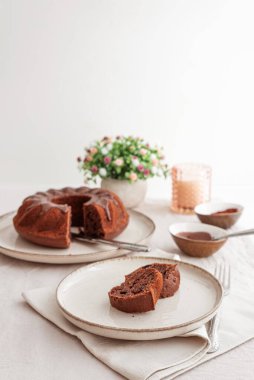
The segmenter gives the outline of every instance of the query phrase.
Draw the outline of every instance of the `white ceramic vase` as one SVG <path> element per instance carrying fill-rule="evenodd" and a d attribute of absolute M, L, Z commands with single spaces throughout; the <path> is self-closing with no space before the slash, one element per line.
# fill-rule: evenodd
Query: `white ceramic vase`
<path fill-rule="evenodd" d="M 120 197 L 124 204 L 128 208 L 134 208 L 138 206 L 144 199 L 146 194 L 147 188 L 147 180 L 138 180 L 132 183 L 131 183 L 126 180 L 119 180 L 108 178 L 102 179 L 101 183 L 101 187 L 111 191 L 115 193 Z"/>

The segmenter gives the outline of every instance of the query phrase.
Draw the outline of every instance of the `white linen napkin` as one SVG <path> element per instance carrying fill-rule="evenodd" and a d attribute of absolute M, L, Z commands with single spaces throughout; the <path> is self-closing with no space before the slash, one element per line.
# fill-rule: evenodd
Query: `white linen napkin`
<path fill-rule="evenodd" d="M 23 296 L 28 304 L 44 317 L 66 332 L 77 337 L 92 354 L 107 365 L 128 379 L 139 380 L 149 379 L 150 380 L 155 380 L 170 376 L 171 379 L 176 376 L 179 371 L 186 370 L 193 367 L 208 351 L 210 345 L 205 326 L 178 337 L 171 338 L 153 341 L 128 341 L 118 340 L 97 336 L 79 329 L 64 318 L 59 309 L 56 301 L 55 290 L 50 288 L 40 288 L 24 292 Z M 179 254 L 171 254 L 157 249 L 149 253 L 149 256 L 171 258 L 176 260 L 180 260 Z M 147 256 L 147 254 L 138 254 L 138 256 Z"/>
<path fill-rule="evenodd" d="M 79 329 L 64 318 L 59 309 L 56 301 L 55 290 L 50 288 L 40 288 L 24 292 L 23 296 L 28 304 L 44 317 L 66 332 L 77 337 L 92 354 L 107 365 L 128 379 L 137 380 L 142 380 L 146 379 L 153 380 L 161 379 L 166 376 L 172 375 L 176 375 L 179 370 L 190 368 L 205 355 L 209 347 L 209 341 L 204 326 L 180 337 L 166 339 L 153 341 L 128 341 L 118 340 L 97 336 Z"/>
<path fill-rule="evenodd" d="M 47 288 L 41 288 L 27 291 L 22 294 L 28 304 L 44 317 L 66 332 L 77 337 L 92 354 L 108 366 L 128 379 L 137 380 L 151 380 L 172 379 L 186 371 L 231 349 L 254 337 L 254 302 L 254 290 L 252 284 L 254 261 L 252 240 L 247 239 L 243 240 L 239 238 L 232 244 L 230 243 L 225 251 L 225 257 L 231 264 L 232 286 L 229 294 L 223 301 L 219 334 L 221 342 L 220 349 L 212 354 L 206 354 L 209 348 L 209 342 L 205 327 L 195 330 L 183 336 L 154 341 L 127 341 L 110 339 L 94 335 L 79 329 L 66 320 L 60 312 L 55 300 L 55 289 Z M 224 259 L 224 249 L 219 255 L 205 260 L 188 258 L 189 261 L 202 266 L 212 271 L 217 259 Z M 178 259 L 177 255 L 172 257 L 169 253 L 157 249 L 150 252 L 149 256 Z"/>

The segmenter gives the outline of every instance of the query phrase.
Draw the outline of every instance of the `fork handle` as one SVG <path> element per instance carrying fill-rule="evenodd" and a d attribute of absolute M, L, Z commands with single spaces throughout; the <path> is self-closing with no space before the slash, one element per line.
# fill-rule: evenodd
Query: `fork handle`
<path fill-rule="evenodd" d="M 211 345 L 207 353 L 213 353 L 217 351 L 219 349 L 220 345 L 218 333 L 218 329 L 220 321 L 220 311 L 219 309 L 217 313 L 211 320 L 209 326 L 208 336 L 210 340 L 211 344 Z"/>

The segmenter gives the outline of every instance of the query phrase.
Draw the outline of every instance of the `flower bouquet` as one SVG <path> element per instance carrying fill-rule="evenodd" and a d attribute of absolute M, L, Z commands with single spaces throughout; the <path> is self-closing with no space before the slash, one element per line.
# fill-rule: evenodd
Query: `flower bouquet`
<path fill-rule="evenodd" d="M 84 157 L 78 157 L 79 167 L 84 172 L 84 178 L 86 183 L 92 181 L 96 183 L 97 179 L 102 178 L 101 187 L 114 192 L 122 199 L 126 207 L 136 207 L 145 197 L 147 185 L 147 179 L 156 176 L 166 177 L 169 173 L 168 167 L 164 162 L 164 156 L 161 148 L 151 146 L 141 138 L 118 136 L 116 138 L 104 137 L 102 140 L 96 141 L 87 148 L 85 148 L 85 153 Z"/>
<path fill-rule="evenodd" d="M 162 148 L 152 147 L 141 138 L 118 136 L 114 139 L 109 137 L 105 137 L 101 140 L 96 141 L 87 148 L 85 148 L 85 157 L 78 157 L 79 167 L 84 173 L 85 182 L 94 181 L 95 183 L 99 176 L 101 179 L 109 178 L 119 180 L 126 180 L 132 183 L 138 180 L 144 180 L 156 176 L 167 176 L 169 172 L 167 164 L 164 163 L 164 157 Z"/>

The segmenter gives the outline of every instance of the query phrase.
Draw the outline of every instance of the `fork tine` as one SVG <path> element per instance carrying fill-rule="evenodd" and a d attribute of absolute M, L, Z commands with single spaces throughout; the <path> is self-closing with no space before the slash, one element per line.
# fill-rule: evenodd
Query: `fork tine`
<path fill-rule="evenodd" d="M 224 291 L 228 291 L 230 288 L 231 282 L 231 278 L 230 265 L 223 260 L 218 262 L 217 263 L 214 270 L 214 276 L 219 280 L 223 287 Z"/>
<path fill-rule="evenodd" d="M 223 282 L 225 290 L 229 290 L 231 281 L 231 277 L 230 268 L 229 264 L 226 264 L 225 267 L 225 273 Z"/>
<path fill-rule="evenodd" d="M 214 274 L 214 276 L 218 279 L 219 279 L 220 269 L 220 265 L 217 263 L 215 267 Z"/>
<path fill-rule="evenodd" d="M 217 265 L 217 271 L 216 276 L 219 281 L 222 282 L 223 273 L 224 271 L 224 267 L 223 262 L 219 262 Z"/>
<path fill-rule="evenodd" d="M 229 270 L 228 273 L 228 288 L 230 288 L 231 284 L 231 274 L 230 265 L 228 269 Z"/>
<path fill-rule="evenodd" d="M 225 289 L 227 288 L 228 276 L 228 267 L 226 264 L 225 266 L 223 279 L 222 283 L 223 283 L 224 290 Z"/>
<path fill-rule="evenodd" d="M 224 293 L 224 295 L 228 294 L 230 289 L 231 281 L 231 277 L 230 266 L 229 264 L 224 262 L 224 269 L 220 281 L 223 287 Z"/>
<path fill-rule="evenodd" d="M 221 261 L 217 262 L 217 265 L 216 265 L 214 274 L 217 279 L 223 284 L 225 272 L 225 266 L 223 261 Z"/>

